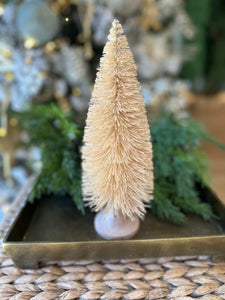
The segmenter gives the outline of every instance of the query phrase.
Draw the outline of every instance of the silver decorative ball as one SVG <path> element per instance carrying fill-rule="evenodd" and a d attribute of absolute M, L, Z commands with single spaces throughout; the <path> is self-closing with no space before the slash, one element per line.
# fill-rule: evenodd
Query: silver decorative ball
<path fill-rule="evenodd" d="M 59 18 L 58 16 L 45 1 L 39 0 L 41 1 L 32 1 L 26 0 L 20 4 L 18 8 L 16 22 L 17 29 L 19 34 L 22 39 L 32 38 L 36 43 L 38 45 L 44 44 L 49 41 L 57 34 L 59 27 Z"/>

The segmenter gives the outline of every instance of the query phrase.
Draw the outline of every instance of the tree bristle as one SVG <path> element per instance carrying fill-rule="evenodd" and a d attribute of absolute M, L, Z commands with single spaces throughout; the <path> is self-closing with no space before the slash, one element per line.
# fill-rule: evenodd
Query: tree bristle
<path fill-rule="evenodd" d="M 107 212 L 113 210 L 116 215 L 121 211 L 124 216 L 132 219 L 134 215 L 144 217 L 146 204 L 151 199 L 153 191 L 153 178 L 152 147 L 150 141 L 150 133 L 144 103 L 137 78 L 135 63 L 122 27 L 118 21 L 114 20 L 109 36 L 109 40 L 104 49 L 104 55 L 100 61 L 100 66 L 97 76 L 87 117 L 84 138 L 84 145 L 82 149 L 83 165 L 83 193 L 91 208 L 97 211 L 103 209 Z"/>

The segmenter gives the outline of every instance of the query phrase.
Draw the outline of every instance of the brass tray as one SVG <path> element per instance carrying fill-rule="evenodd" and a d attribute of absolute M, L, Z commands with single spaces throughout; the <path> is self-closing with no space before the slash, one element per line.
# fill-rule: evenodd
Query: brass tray
<path fill-rule="evenodd" d="M 161 221 L 148 212 L 138 232 L 135 237 L 129 240 L 118 240 L 108 241 L 104 240 L 95 233 L 93 226 L 93 220 L 94 214 L 87 210 L 85 215 L 81 215 L 77 210 L 70 197 L 66 197 L 46 196 L 32 204 L 27 201 L 24 206 L 11 226 L 3 242 L 3 246 L 5 250 L 19 268 L 35 268 L 49 261 L 80 260 L 94 260 L 151 257 L 198 255 L 211 255 L 217 259 L 225 259 L 225 208 L 211 190 L 206 189 L 201 191 L 201 196 L 204 201 L 211 203 L 215 212 L 219 217 L 219 219 L 208 222 L 197 216 L 193 215 L 188 216 L 186 225 L 182 226 L 177 226 L 171 223 Z"/>

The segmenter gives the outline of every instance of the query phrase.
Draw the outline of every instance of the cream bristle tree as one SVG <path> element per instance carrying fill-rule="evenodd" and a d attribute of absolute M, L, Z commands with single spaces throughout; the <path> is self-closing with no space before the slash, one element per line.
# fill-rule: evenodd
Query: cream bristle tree
<path fill-rule="evenodd" d="M 137 79 L 136 66 L 122 27 L 118 21 L 114 19 L 108 40 L 104 48 L 91 99 L 85 127 L 82 152 L 82 166 L 83 170 L 82 183 L 84 198 L 92 209 L 99 212 L 95 218 L 95 229 L 102 237 L 109 239 L 131 237 L 139 229 L 139 219 L 144 217 L 146 205 L 151 200 L 153 192 L 153 175 L 152 150 L 149 127 L 144 102 L 141 93 L 140 85 Z"/>

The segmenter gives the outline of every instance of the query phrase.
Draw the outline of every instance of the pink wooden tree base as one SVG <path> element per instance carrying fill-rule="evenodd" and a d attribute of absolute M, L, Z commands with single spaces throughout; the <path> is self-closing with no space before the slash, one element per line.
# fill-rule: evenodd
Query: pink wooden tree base
<path fill-rule="evenodd" d="M 106 215 L 104 211 L 101 211 L 96 214 L 94 221 L 94 226 L 97 233 L 102 237 L 109 240 L 114 239 L 128 239 L 135 235 L 136 234 L 138 230 L 140 225 L 140 221 L 138 217 L 134 217 L 133 221 L 128 218 L 124 218 L 122 214 L 120 214 L 116 216 L 111 212 Z"/>

